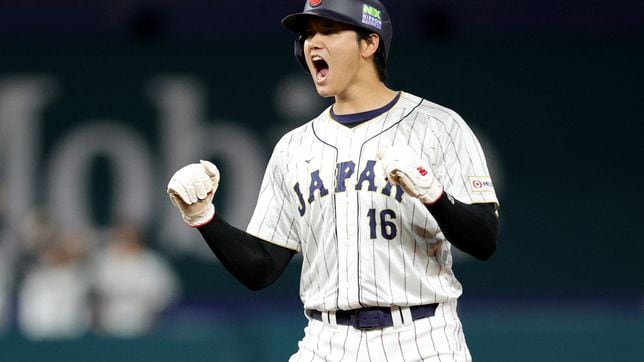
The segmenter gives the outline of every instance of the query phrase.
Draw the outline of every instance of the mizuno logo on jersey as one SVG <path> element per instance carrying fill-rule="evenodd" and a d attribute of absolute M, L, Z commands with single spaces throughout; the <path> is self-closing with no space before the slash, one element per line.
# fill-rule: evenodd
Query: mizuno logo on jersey
<path fill-rule="evenodd" d="M 379 189 L 376 185 L 374 167 L 377 161 L 369 160 L 365 165 L 358 175 L 354 190 L 361 191 L 379 192 L 384 195 L 388 196 L 392 196 L 392 189 L 395 189 L 394 199 L 401 203 L 404 191 L 400 187 L 385 183 L 384 187 Z M 304 216 L 307 204 L 311 204 L 317 197 L 323 197 L 329 195 L 329 190 L 320 176 L 320 171 L 316 170 L 310 173 L 310 181 L 308 186 L 308 190 L 302 190 L 299 182 L 292 187 L 298 199 L 299 203 L 298 209 L 300 216 Z M 353 161 L 337 162 L 335 170 L 335 182 L 334 193 L 347 192 L 347 180 L 356 174 L 356 166 Z M 306 199 L 302 191 L 308 191 L 308 196 Z"/>

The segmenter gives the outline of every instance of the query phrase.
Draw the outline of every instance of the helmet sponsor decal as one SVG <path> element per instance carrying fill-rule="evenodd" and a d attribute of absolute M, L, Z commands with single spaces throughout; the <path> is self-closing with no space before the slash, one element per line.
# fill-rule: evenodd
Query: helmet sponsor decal
<path fill-rule="evenodd" d="M 322 1 L 323 0 L 309 0 L 309 5 L 312 7 L 316 7 L 320 5 Z"/>
<path fill-rule="evenodd" d="M 382 29 L 381 11 L 373 7 L 363 3 L 362 18 L 362 23 L 371 26 L 380 30 Z"/>

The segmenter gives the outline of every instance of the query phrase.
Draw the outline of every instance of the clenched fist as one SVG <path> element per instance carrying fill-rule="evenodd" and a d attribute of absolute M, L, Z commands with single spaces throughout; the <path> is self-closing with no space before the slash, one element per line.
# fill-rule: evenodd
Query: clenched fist
<path fill-rule="evenodd" d="M 410 147 L 384 147 L 379 149 L 377 157 L 382 164 L 386 176 L 391 183 L 395 185 L 400 185 L 407 194 L 417 198 L 425 204 L 433 204 L 440 198 L 443 192 L 443 186 L 435 177 L 430 167 L 415 154 Z"/>
<path fill-rule="evenodd" d="M 215 212 L 214 206 L 212 202 L 215 193 L 218 187 L 220 176 L 218 169 L 212 162 L 200 160 L 200 163 L 195 163 L 187 165 L 177 171 L 171 178 L 167 187 L 167 192 L 172 202 L 180 211 L 183 219 L 189 226 L 196 227 L 202 226 L 210 222 L 214 216 Z"/>

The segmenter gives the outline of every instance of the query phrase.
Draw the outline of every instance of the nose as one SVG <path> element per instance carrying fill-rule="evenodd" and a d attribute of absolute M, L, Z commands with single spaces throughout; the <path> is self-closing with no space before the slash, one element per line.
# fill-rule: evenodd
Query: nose
<path fill-rule="evenodd" d="M 316 32 L 317 33 L 310 34 L 306 39 L 306 41 L 311 49 L 319 49 L 321 48 L 323 43 L 322 40 L 322 36 L 321 34 Z"/>

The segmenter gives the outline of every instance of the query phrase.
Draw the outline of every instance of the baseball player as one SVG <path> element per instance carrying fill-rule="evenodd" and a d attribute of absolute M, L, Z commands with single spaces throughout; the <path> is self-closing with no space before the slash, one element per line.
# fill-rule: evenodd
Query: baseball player
<path fill-rule="evenodd" d="M 212 202 L 220 179 L 217 167 L 208 161 L 186 165 L 175 173 L 168 184 L 168 194 L 188 225 L 197 228 L 223 265 L 248 288 L 260 289 L 274 283 L 296 252 L 302 254 L 300 294 L 308 324 L 291 361 L 471 361 L 457 309 L 457 300 L 463 289 L 452 271 L 452 246 L 485 261 L 495 251 L 498 222 L 498 202 L 481 146 L 464 120 L 454 111 L 404 91 L 394 91 L 385 85 L 388 54 L 391 46 L 392 26 L 387 10 L 379 0 L 307 0 L 303 11 L 283 18 L 282 25 L 297 34 L 294 53 L 322 97 L 334 97 L 335 103 L 314 119 L 287 133 L 276 145 L 265 172 L 256 208 L 245 232 L 230 225 L 215 210 Z"/>

